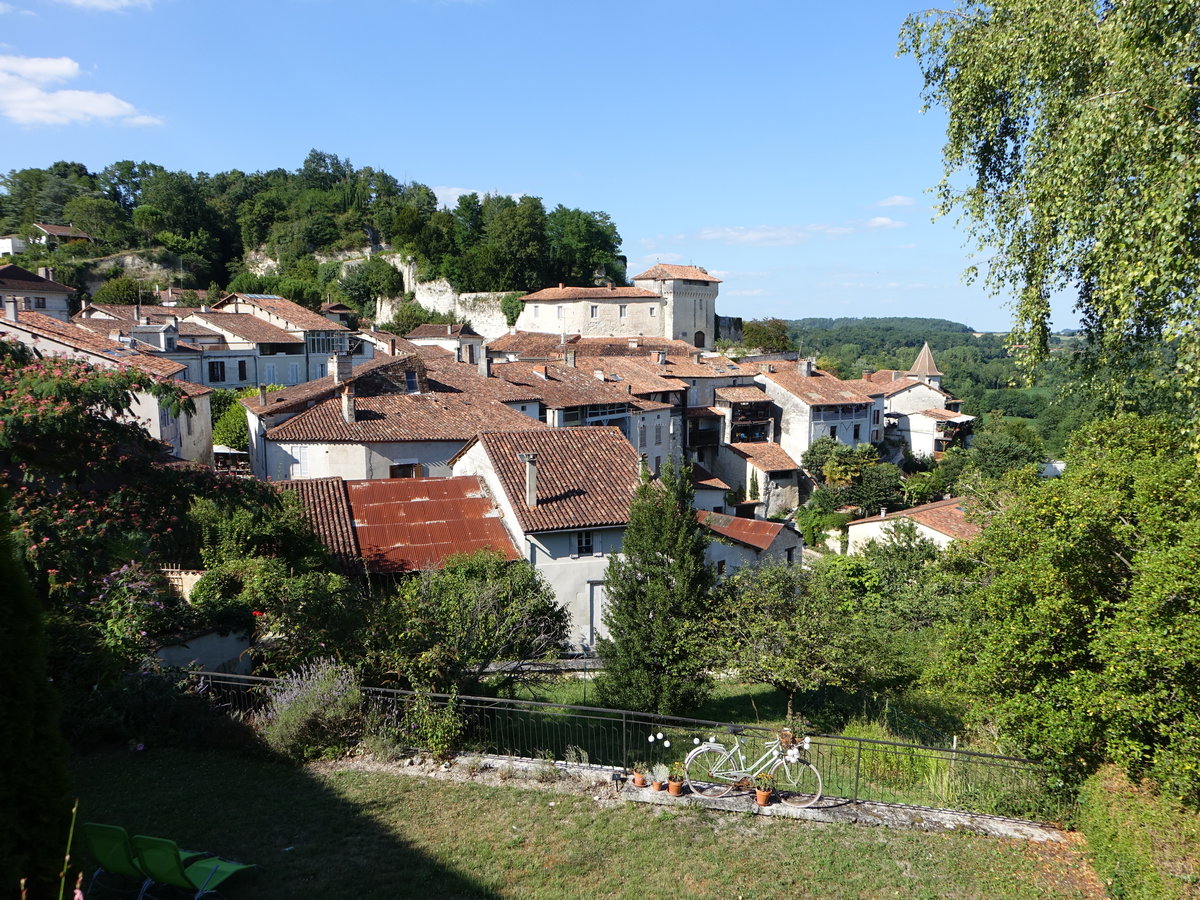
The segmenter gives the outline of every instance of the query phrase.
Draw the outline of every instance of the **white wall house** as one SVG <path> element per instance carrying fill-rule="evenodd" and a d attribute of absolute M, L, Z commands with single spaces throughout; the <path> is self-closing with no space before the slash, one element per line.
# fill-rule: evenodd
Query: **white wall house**
<path fill-rule="evenodd" d="M 729 576 L 744 566 L 776 561 L 790 565 L 802 563 L 803 540 L 797 532 L 783 523 L 758 519 L 742 518 L 697 510 L 697 520 L 711 531 L 713 538 L 706 550 L 706 559 L 715 569 L 718 577 Z"/>
<path fill-rule="evenodd" d="M 940 547 L 944 547 L 956 540 L 962 541 L 969 540 L 979 533 L 980 525 L 968 519 L 964 498 L 950 498 L 895 512 L 883 511 L 878 515 L 850 522 L 847 527 L 847 554 L 859 553 L 869 541 L 885 542 L 890 538 L 893 527 L 899 522 L 911 522 L 920 535 L 932 541 Z"/>
<path fill-rule="evenodd" d="M 795 366 L 788 364 L 761 373 L 757 379 L 780 410 L 779 444 L 797 462 L 817 438 L 827 436 L 852 447 L 862 443 L 877 443 L 882 441 L 884 432 L 884 404 L 882 390 L 863 380 L 845 381 L 816 368 L 814 359 L 803 359 Z"/>
<path fill-rule="evenodd" d="M 571 641 L 577 648 L 590 651 L 606 632 L 603 622 L 605 607 L 604 580 L 610 555 L 620 552 L 631 500 L 639 480 L 640 459 L 619 430 L 611 427 L 583 427 L 481 435 L 469 443 L 451 463 L 455 475 L 478 475 L 501 509 L 502 519 L 519 551 L 548 580 L 557 598 L 570 612 Z"/>
<path fill-rule="evenodd" d="M 67 323 L 70 319 L 70 301 L 76 290 L 69 286 L 53 281 L 53 270 L 44 267 L 36 274 L 14 264 L 0 265 L 0 299 L 6 314 L 11 309 L 35 312 Z"/>

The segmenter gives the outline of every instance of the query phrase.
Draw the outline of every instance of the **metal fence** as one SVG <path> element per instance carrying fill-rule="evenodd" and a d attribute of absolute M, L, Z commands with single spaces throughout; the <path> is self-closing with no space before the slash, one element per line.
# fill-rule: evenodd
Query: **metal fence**
<path fill-rule="evenodd" d="M 730 746 L 729 723 L 654 715 L 637 712 L 519 700 L 427 694 L 376 688 L 363 688 L 366 720 L 396 736 L 405 736 L 404 724 L 419 698 L 434 709 L 453 703 L 463 728 L 459 744 L 467 751 L 519 758 L 587 763 L 627 771 L 635 764 L 667 764 L 682 759 L 698 744 L 712 738 Z M 825 804 L 875 802 L 938 808 L 1046 822 L 1060 821 L 1067 810 L 1046 788 L 1046 771 L 1033 761 L 981 752 L 842 736 L 811 734 L 809 758 L 824 779 Z M 197 673 L 196 688 L 222 709 L 244 716 L 253 716 L 266 704 L 273 679 L 223 674 Z M 757 760 L 776 732 L 756 726 L 740 726 L 746 762 Z M 425 749 L 416 738 L 411 749 Z"/>

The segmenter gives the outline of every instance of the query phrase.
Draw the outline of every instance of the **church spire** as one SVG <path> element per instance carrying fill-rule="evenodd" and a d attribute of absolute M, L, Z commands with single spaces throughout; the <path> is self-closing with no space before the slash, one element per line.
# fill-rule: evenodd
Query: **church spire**
<path fill-rule="evenodd" d="M 926 341 L 913 365 L 907 374 L 935 387 L 940 387 L 940 381 L 943 374 L 937 368 L 931 351 L 928 342 Z"/>

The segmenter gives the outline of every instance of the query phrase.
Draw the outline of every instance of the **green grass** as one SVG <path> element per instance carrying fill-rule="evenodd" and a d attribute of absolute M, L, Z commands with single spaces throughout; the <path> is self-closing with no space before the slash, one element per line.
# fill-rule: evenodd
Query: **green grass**
<path fill-rule="evenodd" d="M 262 866 L 261 871 L 234 876 L 222 889 L 229 900 L 325 897 L 721 897 L 754 896 L 1021 898 L 1101 896 L 1078 850 L 973 836 L 784 821 L 700 810 L 672 810 L 636 804 L 604 806 L 588 796 L 343 769 L 295 768 L 273 761 L 178 750 L 150 750 L 141 754 L 91 755 L 75 762 L 81 819 L 113 823 Z"/>

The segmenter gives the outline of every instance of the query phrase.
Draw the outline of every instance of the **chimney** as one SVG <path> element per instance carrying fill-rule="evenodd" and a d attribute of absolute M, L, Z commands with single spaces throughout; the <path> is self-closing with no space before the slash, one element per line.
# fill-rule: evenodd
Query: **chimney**
<path fill-rule="evenodd" d="M 352 377 L 353 371 L 353 364 L 351 355 L 348 353 L 335 353 L 330 357 L 329 364 L 329 370 L 332 376 L 333 384 L 341 384 L 347 381 Z"/>
<path fill-rule="evenodd" d="M 547 380 L 547 367 L 544 365 L 538 365 L 533 367 L 532 368 L 532 373 L 543 380 Z"/>
<path fill-rule="evenodd" d="M 537 507 L 537 453 L 518 453 L 518 459 L 526 463 L 526 505 L 531 508 Z"/>
<path fill-rule="evenodd" d="M 259 383 L 258 388 L 258 401 L 260 406 L 267 406 L 267 391 L 265 383 Z"/>
<path fill-rule="evenodd" d="M 608 289 L 611 291 L 615 291 L 615 283 L 609 279 L 608 284 Z"/>
<path fill-rule="evenodd" d="M 108 335 L 109 339 L 115 342 L 119 342 L 121 337 L 121 333 L 119 329 L 111 329 Z M 14 318 L 15 321 L 15 315 Z"/>
<path fill-rule="evenodd" d="M 200 308 L 200 313 L 209 313 L 212 311 L 208 305 L 202 304 Z"/>
<path fill-rule="evenodd" d="M 18 299 L 14 296 L 7 296 L 3 300 L 5 318 L 13 322 L 19 321 L 19 312 Z"/>
<path fill-rule="evenodd" d="M 491 357 L 487 355 L 486 349 L 480 354 L 477 365 L 478 373 L 483 378 L 492 377 L 492 367 L 493 361 Z"/>
<path fill-rule="evenodd" d="M 354 397 L 351 384 L 346 384 L 341 395 L 342 414 L 344 421 L 348 424 L 353 424 L 356 420 Z"/>
<path fill-rule="evenodd" d="M 576 367 L 576 351 L 572 350 L 564 351 L 564 362 L 567 367 L 574 368 Z"/>
<path fill-rule="evenodd" d="M 699 364 L 701 359 L 701 351 L 697 350 L 690 353 L 691 360 L 693 364 Z"/>
<path fill-rule="evenodd" d="M 880 519 L 886 518 L 887 512 L 887 508 L 881 507 L 879 513 Z"/>
<path fill-rule="evenodd" d="M 759 365 L 759 369 L 760 373 L 768 374 L 775 372 L 775 368 L 773 364 L 768 363 L 764 363 Z"/>
<path fill-rule="evenodd" d="M 655 361 L 657 365 L 665 365 L 667 357 L 667 350 L 657 350 L 652 352 L 652 357 Z"/>
<path fill-rule="evenodd" d="M 563 282 L 558 283 L 558 287 L 560 290 L 564 289 L 565 286 Z"/>
<path fill-rule="evenodd" d="M 639 345 L 638 338 L 636 337 L 630 337 L 628 343 L 629 349 L 637 349 Z"/>
<path fill-rule="evenodd" d="M 605 381 L 605 375 L 602 369 L 596 369 L 593 373 L 595 378 L 600 381 Z"/>
<path fill-rule="evenodd" d="M 816 359 L 813 357 L 808 357 L 798 361 L 798 369 L 800 374 L 804 376 L 810 376 L 814 375 L 816 367 Z"/>
<path fill-rule="evenodd" d="M 870 376 L 874 374 L 874 369 L 862 369 L 862 380 L 869 380 Z"/>

